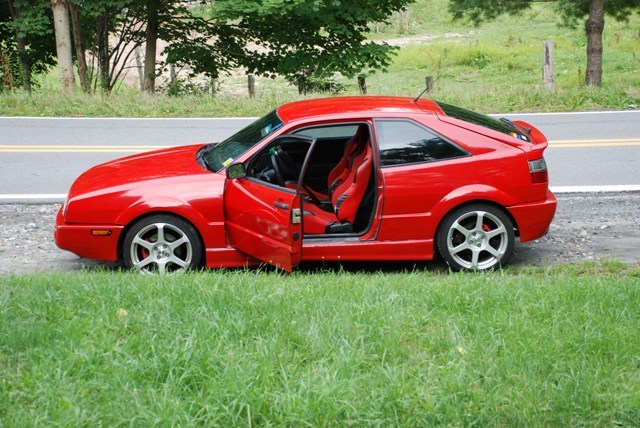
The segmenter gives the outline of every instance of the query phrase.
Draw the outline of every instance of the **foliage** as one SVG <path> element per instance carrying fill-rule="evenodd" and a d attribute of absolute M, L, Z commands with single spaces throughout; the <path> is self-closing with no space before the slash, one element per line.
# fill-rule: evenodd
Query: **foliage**
<path fill-rule="evenodd" d="M 126 74 L 129 59 L 134 52 L 134 49 L 142 44 L 144 40 L 144 33 L 141 28 L 144 18 L 140 11 L 141 3 L 129 0 L 101 0 L 97 1 L 75 1 L 80 7 L 83 35 L 87 49 L 91 51 L 94 62 L 91 67 L 100 71 L 93 74 L 95 85 L 99 83 L 103 90 L 109 94 L 118 83 L 120 78 Z"/>
<path fill-rule="evenodd" d="M 301 272 L 291 275 L 255 270 L 213 271 L 158 279 L 120 272 L 62 274 L 3 277 L 0 287 L 0 419 L 8 426 L 150 426 L 436 426 L 637 426 L 639 422 L 640 376 L 638 365 L 640 314 L 639 269 L 610 263 L 472 274 L 452 274 L 426 270 L 376 272 L 345 269 Z"/>
<path fill-rule="evenodd" d="M 531 8 L 536 3 L 540 2 L 536 0 L 501 0 L 488 2 L 481 0 L 450 0 L 449 8 L 454 17 L 458 19 L 466 17 L 476 24 L 485 21 L 494 19 L 503 14 L 519 14 Z M 589 14 L 589 7 L 592 0 L 548 0 L 567 24 L 575 26 L 578 22 Z M 619 20 L 626 20 L 630 14 L 640 6 L 640 0 L 606 0 L 604 4 L 606 13 Z"/>
<path fill-rule="evenodd" d="M 223 22 L 216 22 L 193 15 L 184 5 L 174 4 L 163 10 L 160 20 L 159 37 L 169 43 L 164 52 L 167 54 L 166 64 L 173 64 L 177 67 L 187 67 L 190 71 L 190 76 L 203 75 L 210 79 L 217 79 L 221 73 L 227 72 L 238 66 L 244 53 L 245 38 L 241 31 L 234 26 Z"/>
<path fill-rule="evenodd" d="M 286 76 L 289 80 L 298 82 L 301 94 L 306 92 L 311 78 L 326 80 L 338 73 L 351 77 L 386 68 L 390 63 L 390 55 L 395 49 L 387 44 L 367 41 L 366 36 L 369 31 L 368 22 L 385 21 L 391 13 L 409 4 L 413 0 L 372 0 L 353 2 L 346 1 L 288 0 L 268 1 L 254 0 L 212 1 L 211 14 L 218 23 L 230 23 L 244 33 L 248 43 L 241 64 L 252 73 L 267 76 Z"/>
<path fill-rule="evenodd" d="M 166 41 L 169 45 L 165 48 L 166 62 L 158 64 L 160 69 L 169 63 L 189 71 L 191 76 L 200 75 L 213 79 L 239 66 L 244 66 L 254 73 L 269 76 L 283 75 L 297 81 L 302 92 L 323 87 L 332 78 L 337 72 L 350 77 L 388 66 L 393 48 L 387 45 L 366 41 L 367 22 L 384 20 L 393 11 L 405 6 L 413 0 L 362 1 L 358 2 L 305 0 L 263 1 L 254 0 L 209 2 L 212 16 L 208 19 L 192 12 L 185 2 L 169 0 L 72 0 L 79 7 L 84 45 L 92 54 L 94 68 L 104 91 L 109 93 L 126 73 L 135 47 L 141 45 L 150 37 Z M 3 40 L 15 29 L 26 35 L 35 34 L 51 36 L 50 3 L 46 0 L 10 0 L 1 4 L 0 18 Z M 19 19 L 13 19 L 4 9 L 12 2 L 21 13 Z M 4 43 L 3 52 L 14 52 L 12 45 Z M 291 32 L 292 23 L 299 28 Z M 157 32 L 146 31 L 157 26 Z"/>
<path fill-rule="evenodd" d="M 23 87 L 25 78 L 29 79 L 33 75 L 44 72 L 49 66 L 55 63 L 55 46 L 53 38 L 50 3 L 43 0 L 2 0 L 0 4 L 0 49 L 2 53 L 0 60 L 0 91 L 14 89 L 18 87 Z M 28 46 L 25 59 L 29 70 L 29 76 L 24 76 L 21 62 L 19 55 L 17 37 L 21 37 Z M 5 87 L 3 82 L 12 82 L 11 86 Z"/>

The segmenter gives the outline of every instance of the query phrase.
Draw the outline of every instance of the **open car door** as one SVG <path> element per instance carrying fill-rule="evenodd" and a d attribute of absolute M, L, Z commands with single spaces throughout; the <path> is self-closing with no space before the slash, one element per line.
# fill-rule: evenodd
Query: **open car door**
<path fill-rule="evenodd" d="M 224 193 L 225 226 L 230 245 L 238 250 L 289 272 L 300 263 L 302 252 L 302 219 L 300 183 L 310 157 L 315 139 L 297 135 L 285 135 L 277 138 L 269 147 L 274 147 L 280 141 L 295 141 L 310 144 L 302 169 L 296 190 L 269 183 L 246 174 L 245 166 L 240 163 L 230 165 L 227 169 L 227 180 Z M 277 156 L 274 150 L 270 150 L 271 156 Z"/>

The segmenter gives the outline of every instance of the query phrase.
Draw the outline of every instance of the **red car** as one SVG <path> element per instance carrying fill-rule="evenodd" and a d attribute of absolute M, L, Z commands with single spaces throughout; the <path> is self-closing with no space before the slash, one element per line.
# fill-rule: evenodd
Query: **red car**
<path fill-rule="evenodd" d="M 221 143 L 185 146 L 140 154 L 108 162 L 88 170 L 75 181 L 56 219 L 55 244 L 82 257 L 112 261 L 123 259 L 126 265 L 146 273 L 168 273 L 196 267 L 236 267 L 265 262 L 290 271 L 302 261 L 399 260 L 432 260 L 437 251 L 453 270 L 482 270 L 504 265 L 512 251 L 516 236 L 523 243 L 545 235 L 556 210 L 556 199 L 549 190 L 547 168 L 542 154 L 548 144 L 542 133 L 528 123 L 493 118 L 447 104 L 424 99 L 385 97 L 341 97 L 295 102 L 281 106 Z"/>

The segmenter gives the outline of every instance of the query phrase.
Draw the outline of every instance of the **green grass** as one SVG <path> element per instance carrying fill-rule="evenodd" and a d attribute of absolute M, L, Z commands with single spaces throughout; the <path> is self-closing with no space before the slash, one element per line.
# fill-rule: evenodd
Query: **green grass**
<path fill-rule="evenodd" d="M 387 72 L 379 72 L 367 78 L 368 94 L 414 96 L 422 90 L 426 76 L 435 76 L 435 89 L 430 96 L 483 112 L 542 111 L 559 111 L 636 108 L 640 105 L 640 17 L 637 13 L 630 16 L 628 22 L 619 23 L 608 17 L 604 35 L 603 84 L 601 88 L 584 87 L 586 60 L 586 37 L 582 25 L 572 29 L 562 26 L 550 3 L 536 4 L 533 9 L 517 17 L 504 17 L 477 27 L 463 21 L 453 21 L 447 12 L 447 0 L 419 0 L 411 8 L 411 29 L 399 33 L 396 26 L 382 27 L 383 32 L 371 33 L 371 39 L 414 38 L 401 48 Z M 30 97 L 20 93 L 0 93 L 0 115 L 62 116 L 111 116 L 160 117 L 193 116 L 203 117 L 261 115 L 281 104 L 301 98 L 294 87 L 282 79 L 256 78 L 257 98 L 250 99 L 247 94 L 245 75 L 241 72 L 218 79 L 219 92 L 215 95 L 205 93 L 175 96 L 159 94 L 152 97 L 141 97 L 138 90 L 122 85 L 110 96 L 77 94 L 71 97 L 60 96 L 55 70 L 37 78 L 41 88 Z M 555 48 L 556 92 L 550 93 L 541 86 L 542 44 L 544 40 L 553 40 Z M 343 94 L 358 94 L 355 79 L 337 78 L 347 88 Z M 326 96 L 329 94 L 310 94 L 306 97 Z"/>
<path fill-rule="evenodd" d="M 640 419 L 640 269 L 610 262 L 541 269 L 509 270 L 485 274 L 446 274 L 419 270 L 406 272 L 300 272 L 293 275 L 255 271 L 212 271 L 171 278 L 149 278 L 127 273 L 88 273 L 3 277 L 0 286 L 0 421 L 3 426 L 187 425 L 228 426 L 270 425 L 285 426 L 429 426 L 433 425 L 528 426 L 638 426 Z"/>

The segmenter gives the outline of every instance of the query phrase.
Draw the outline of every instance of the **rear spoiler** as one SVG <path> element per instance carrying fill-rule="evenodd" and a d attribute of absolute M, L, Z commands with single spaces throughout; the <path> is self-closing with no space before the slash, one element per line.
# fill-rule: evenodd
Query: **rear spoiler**
<path fill-rule="evenodd" d="M 519 130 L 526 131 L 526 135 L 528 136 L 532 143 L 531 150 L 545 150 L 548 146 L 548 141 L 542 132 L 532 125 L 526 122 L 520 120 L 516 120 L 512 122 L 514 126 L 518 128 Z"/>

